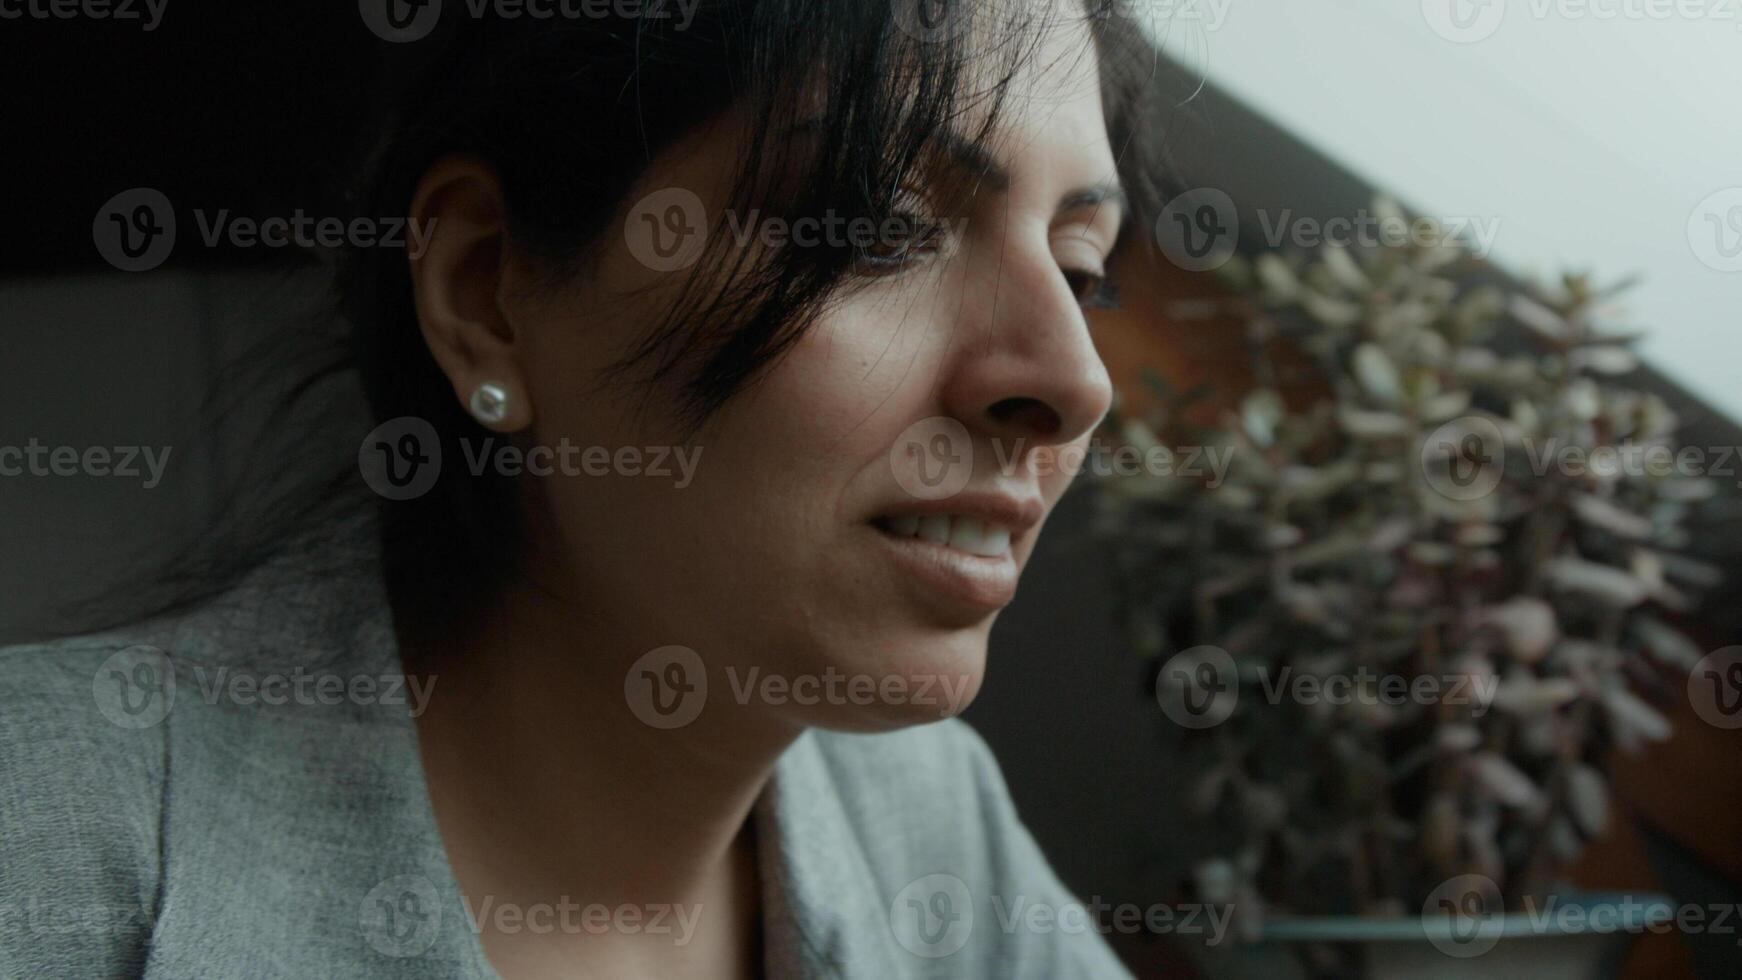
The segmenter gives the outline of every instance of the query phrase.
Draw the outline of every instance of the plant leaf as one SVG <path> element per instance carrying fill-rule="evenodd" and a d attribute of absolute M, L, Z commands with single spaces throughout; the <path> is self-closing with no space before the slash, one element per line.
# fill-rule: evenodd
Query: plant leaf
<path fill-rule="evenodd" d="M 1577 763 L 1567 772 L 1568 806 L 1579 826 L 1590 836 L 1599 836 L 1607 829 L 1609 814 L 1609 797 L 1607 781 L 1597 770 L 1585 763 Z"/>
<path fill-rule="evenodd" d="M 1494 752 L 1482 752 L 1469 757 L 1468 765 L 1476 780 L 1496 798 L 1508 806 L 1527 811 L 1538 809 L 1546 802 L 1542 792 L 1534 781 L 1504 757 Z"/>
<path fill-rule="evenodd" d="M 1588 594 L 1617 608 L 1628 608 L 1638 605 L 1649 596 L 1646 585 L 1628 572 L 1575 557 L 1562 557 L 1550 561 L 1544 568 L 1545 577 L 1562 589 Z"/>
<path fill-rule="evenodd" d="M 1624 687 L 1616 686 L 1603 691 L 1603 699 L 1612 720 L 1624 728 L 1629 734 L 1652 741 L 1663 741 L 1670 737 L 1673 730 L 1669 721 L 1653 707 Z"/>
<path fill-rule="evenodd" d="M 1357 346 L 1353 354 L 1352 369 L 1357 381 L 1370 396 L 1381 403 L 1393 406 L 1401 404 L 1403 397 L 1403 389 L 1400 375 L 1395 364 L 1383 350 L 1371 342 L 1365 342 Z"/>

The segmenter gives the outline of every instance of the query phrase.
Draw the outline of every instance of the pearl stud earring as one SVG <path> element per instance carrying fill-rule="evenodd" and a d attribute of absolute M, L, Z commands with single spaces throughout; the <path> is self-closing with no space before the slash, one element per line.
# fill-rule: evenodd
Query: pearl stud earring
<path fill-rule="evenodd" d="M 504 421 L 508 414 L 508 394 L 504 386 L 496 382 L 488 381 L 478 385 L 471 394 L 469 408 L 474 417 L 481 423 L 488 425 L 496 425 Z"/>

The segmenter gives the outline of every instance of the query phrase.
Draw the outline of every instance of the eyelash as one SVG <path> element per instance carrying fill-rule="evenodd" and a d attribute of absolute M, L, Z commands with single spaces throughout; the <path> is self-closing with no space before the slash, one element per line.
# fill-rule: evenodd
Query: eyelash
<path fill-rule="evenodd" d="M 897 274 L 926 261 L 942 249 L 946 233 L 945 225 L 910 213 L 900 213 L 891 216 L 918 230 L 917 239 L 905 244 L 893 255 L 880 255 L 863 248 L 857 249 L 854 260 L 860 274 L 872 277 Z M 1119 309 L 1118 285 L 1102 272 L 1077 269 L 1061 270 L 1081 306 L 1085 309 Z"/>
<path fill-rule="evenodd" d="M 900 250 L 892 255 L 878 255 L 865 248 L 855 248 L 854 262 L 862 274 L 874 276 L 891 274 L 904 270 L 924 260 L 916 256 L 928 257 L 941 250 L 945 233 L 944 225 L 909 212 L 890 215 L 892 220 L 899 221 L 918 231 L 917 239 L 904 243 Z"/>
<path fill-rule="evenodd" d="M 1083 309 L 1119 309 L 1119 292 L 1117 284 L 1103 273 L 1085 270 L 1064 270 L 1064 275 Z"/>

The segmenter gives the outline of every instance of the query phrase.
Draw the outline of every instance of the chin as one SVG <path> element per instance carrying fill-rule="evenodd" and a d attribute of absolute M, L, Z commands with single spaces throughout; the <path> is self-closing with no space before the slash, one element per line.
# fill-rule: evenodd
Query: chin
<path fill-rule="evenodd" d="M 944 635 L 913 637 L 889 655 L 838 658 L 813 673 L 818 676 L 836 678 L 835 695 L 808 707 L 802 720 L 806 725 L 838 731 L 871 733 L 933 723 L 961 714 L 977 696 L 983 683 L 987 664 L 987 623 L 985 628 L 950 631 Z"/>

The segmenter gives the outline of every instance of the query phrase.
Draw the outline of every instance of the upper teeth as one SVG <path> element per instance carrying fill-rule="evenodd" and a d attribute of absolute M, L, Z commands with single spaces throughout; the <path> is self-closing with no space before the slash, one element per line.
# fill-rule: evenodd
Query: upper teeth
<path fill-rule="evenodd" d="M 912 515 L 889 518 L 886 523 L 889 530 L 897 536 L 914 536 L 979 556 L 996 557 L 1009 552 L 1010 530 L 1006 527 L 963 516 L 941 514 L 924 516 Z"/>

